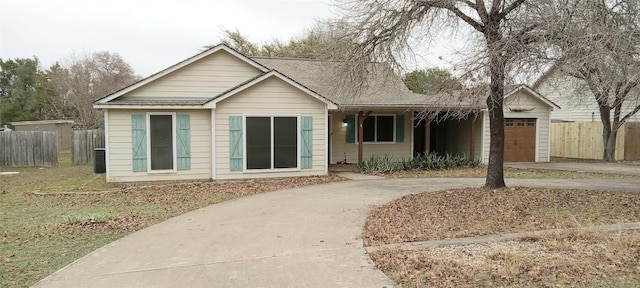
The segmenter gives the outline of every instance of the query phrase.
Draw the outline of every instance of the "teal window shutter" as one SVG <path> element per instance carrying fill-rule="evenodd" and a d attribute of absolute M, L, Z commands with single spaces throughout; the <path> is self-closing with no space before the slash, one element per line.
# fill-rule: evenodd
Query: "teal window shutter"
<path fill-rule="evenodd" d="M 229 116 L 229 139 L 230 171 L 243 171 L 243 150 L 242 127 L 242 116 Z"/>
<path fill-rule="evenodd" d="M 147 156 L 146 115 L 132 115 L 131 121 L 132 131 L 132 156 L 133 172 L 147 172 Z"/>
<path fill-rule="evenodd" d="M 301 169 L 311 169 L 313 166 L 312 160 L 313 150 L 312 144 L 313 140 L 313 117 L 309 116 L 301 116 L 301 138 L 302 142 L 301 153 Z"/>
<path fill-rule="evenodd" d="M 355 143 L 355 132 L 356 130 L 355 115 L 346 115 L 347 126 L 346 129 L 346 143 Z"/>
<path fill-rule="evenodd" d="M 396 142 L 404 142 L 404 115 L 396 115 Z"/>
<path fill-rule="evenodd" d="M 190 152 L 191 148 L 190 137 L 190 114 L 177 114 L 176 117 L 177 136 L 176 140 L 177 148 L 177 170 L 191 170 L 191 161 Z"/>

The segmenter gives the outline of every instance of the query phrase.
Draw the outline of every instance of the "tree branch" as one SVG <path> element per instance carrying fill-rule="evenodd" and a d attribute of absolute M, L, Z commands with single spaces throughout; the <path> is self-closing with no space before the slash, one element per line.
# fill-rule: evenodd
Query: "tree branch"
<path fill-rule="evenodd" d="M 517 0 L 515 1 L 504 9 L 503 11 L 498 14 L 498 19 L 504 19 L 504 17 L 519 7 L 520 7 L 521 4 L 525 2 L 525 0 Z"/>

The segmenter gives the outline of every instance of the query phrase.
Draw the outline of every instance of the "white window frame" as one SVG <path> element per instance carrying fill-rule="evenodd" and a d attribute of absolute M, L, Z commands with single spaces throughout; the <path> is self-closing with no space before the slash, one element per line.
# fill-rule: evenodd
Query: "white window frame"
<path fill-rule="evenodd" d="M 396 124 L 397 119 L 396 114 L 371 114 L 366 118 L 370 117 L 385 116 L 392 116 L 393 118 L 393 140 L 391 141 L 377 141 L 377 117 L 376 119 L 374 123 L 375 123 L 374 132 L 374 141 L 364 141 L 364 138 L 363 140 L 363 144 L 367 145 L 368 144 L 396 144 L 396 139 L 397 129 Z M 355 144 L 358 144 L 359 137 L 358 134 L 359 133 L 357 117 L 358 116 L 356 113 L 356 124 L 355 135 L 356 139 L 355 140 Z"/>
<path fill-rule="evenodd" d="M 176 112 L 146 112 L 146 120 L 147 154 L 147 173 L 177 173 L 177 150 L 176 143 L 177 145 L 176 124 Z M 151 134 L 150 136 L 151 131 L 150 127 L 151 125 L 150 120 L 152 115 L 172 115 L 172 139 L 173 165 L 172 169 L 156 170 L 152 170 L 151 165 Z"/>
<path fill-rule="evenodd" d="M 243 173 L 253 173 L 276 172 L 294 172 L 301 171 L 300 167 L 301 149 L 301 120 L 300 114 L 243 114 L 242 122 L 243 150 L 245 155 L 243 157 Z M 247 150 L 246 140 L 247 142 L 246 119 L 248 118 L 257 117 L 270 117 L 271 153 L 270 157 L 271 163 L 271 169 L 248 169 L 247 166 L 248 156 L 246 152 Z M 297 132 L 297 151 L 296 168 L 274 168 L 274 118 L 278 117 L 296 117 Z"/>

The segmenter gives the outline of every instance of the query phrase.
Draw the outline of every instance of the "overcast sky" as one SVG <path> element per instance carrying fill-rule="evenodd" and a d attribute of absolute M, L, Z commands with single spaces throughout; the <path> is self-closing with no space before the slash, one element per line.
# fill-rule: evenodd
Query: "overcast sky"
<path fill-rule="evenodd" d="M 328 0 L 114 0 L 0 0 L 0 58 L 5 59 L 38 57 L 44 68 L 73 54 L 107 51 L 120 54 L 139 75 L 146 77 L 199 52 L 203 46 L 220 42 L 223 28 L 237 29 L 252 41 L 261 43 L 276 38 L 286 40 L 299 35 L 317 20 L 329 18 L 336 13 Z M 441 41 L 437 47 L 424 54 L 424 63 L 418 66 L 434 65 L 447 66 L 436 59 L 451 50 L 449 42 Z"/>

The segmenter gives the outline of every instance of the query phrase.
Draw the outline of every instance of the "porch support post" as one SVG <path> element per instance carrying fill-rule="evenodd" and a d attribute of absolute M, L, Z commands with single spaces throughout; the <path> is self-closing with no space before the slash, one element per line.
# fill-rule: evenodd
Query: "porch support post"
<path fill-rule="evenodd" d="M 424 127 L 425 137 L 425 142 L 424 149 L 425 149 L 424 153 L 426 154 L 430 154 L 430 133 L 431 119 L 424 119 L 425 123 L 425 129 Z"/>
<path fill-rule="evenodd" d="M 358 135 L 358 163 L 362 161 L 363 161 L 363 124 L 365 120 L 371 113 L 371 111 L 368 111 L 365 115 L 361 110 L 357 115 Z"/>
<path fill-rule="evenodd" d="M 470 122 L 470 134 L 469 132 L 470 138 L 470 146 L 469 144 L 470 152 L 470 160 L 474 160 L 475 158 L 474 144 L 475 124 L 474 126 L 476 118 L 475 116 Z"/>

